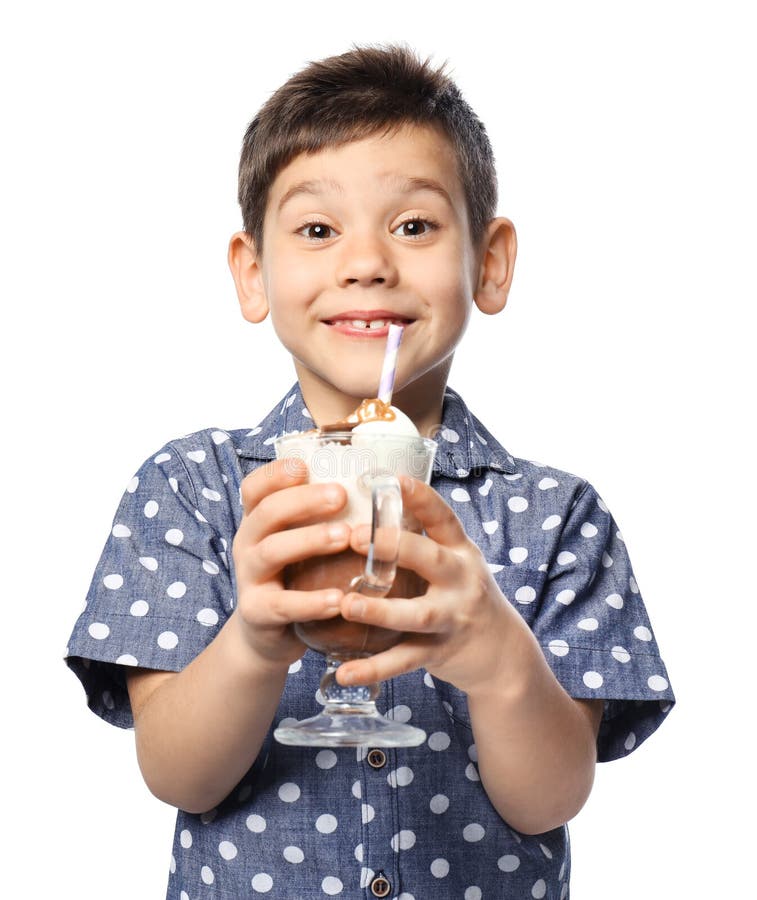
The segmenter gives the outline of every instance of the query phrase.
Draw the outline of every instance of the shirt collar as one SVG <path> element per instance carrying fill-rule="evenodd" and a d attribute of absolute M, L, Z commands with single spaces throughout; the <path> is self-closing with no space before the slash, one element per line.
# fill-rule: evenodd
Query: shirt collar
<path fill-rule="evenodd" d="M 447 386 L 444 396 L 441 425 L 431 437 L 439 443 L 434 465 L 434 474 L 461 479 L 466 477 L 475 470 L 490 469 L 510 474 L 516 471 L 513 458 L 491 434 L 470 412 L 461 397 Z M 276 436 L 289 432 L 311 430 L 315 425 L 303 402 L 299 387 L 297 383 L 257 426 L 244 435 L 236 451 L 240 457 L 265 461 L 275 458 L 273 443 Z"/>

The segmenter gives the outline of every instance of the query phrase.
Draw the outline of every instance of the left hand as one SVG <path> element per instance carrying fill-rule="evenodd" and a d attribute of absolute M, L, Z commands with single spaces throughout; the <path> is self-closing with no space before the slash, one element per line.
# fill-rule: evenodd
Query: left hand
<path fill-rule="evenodd" d="M 394 647 L 370 657 L 343 663 L 337 671 L 337 680 L 343 684 L 366 684 L 382 681 L 422 667 L 434 675 L 469 693 L 492 682 L 509 635 L 513 629 L 513 617 L 521 619 L 499 589 L 478 547 L 469 539 L 456 515 L 435 490 L 425 483 L 403 476 L 400 480 L 405 511 L 415 516 L 425 530 L 425 535 L 402 531 L 399 547 L 398 566 L 414 571 L 428 582 L 428 588 L 423 597 L 376 599 L 352 592 L 342 599 L 341 614 L 346 619 L 406 632 L 403 639 Z M 351 541 L 353 549 L 363 554 L 367 552 L 370 527 L 353 528 Z"/>

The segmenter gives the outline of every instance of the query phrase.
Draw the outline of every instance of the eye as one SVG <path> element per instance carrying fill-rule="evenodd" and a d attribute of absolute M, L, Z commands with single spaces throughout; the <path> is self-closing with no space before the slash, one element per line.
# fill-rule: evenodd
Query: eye
<path fill-rule="evenodd" d="M 438 228 L 437 224 L 428 219 L 417 218 L 405 220 L 393 231 L 394 235 L 398 233 L 403 237 L 417 238 L 425 235 Z"/>
<path fill-rule="evenodd" d="M 309 240 L 314 241 L 324 240 L 333 236 L 333 230 L 330 226 L 323 223 L 314 221 L 314 222 L 307 223 L 300 228 L 297 233 L 302 235 Z"/>

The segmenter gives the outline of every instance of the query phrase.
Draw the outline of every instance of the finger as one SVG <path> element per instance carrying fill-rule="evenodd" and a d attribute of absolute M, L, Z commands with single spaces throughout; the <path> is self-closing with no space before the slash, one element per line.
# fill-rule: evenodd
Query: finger
<path fill-rule="evenodd" d="M 267 495 L 306 480 L 308 474 L 306 465 L 302 461 L 295 458 L 276 460 L 259 467 L 244 478 L 241 484 L 241 498 L 245 516 Z"/>
<path fill-rule="evenodd" d="M 312 525 L 271 534 L 234 556 L 245 568 L 245 575 L 254 583 L 261 584 L 270 580 L 288 565 L 316 556 L 336 554 L 349 546 L 350 527 L 344 522 L 332 522 Z"/>
<path fill-rule="evenodd" d="M 249 625 L 261 628 L 315 620 L 321 620 L 333 617 L 339 613 L 342 591 L 333 588 L 314 591 L 294 591 L 290 590 L 264 591 L 254 591 L 240 599 L 240 613 Z"/>
<path fill-rule="evenodd" d="M 283 489 L 263 497 L 244 522 L 244 540 L 256 543 L 268 535 L 285 530 L 295 525 L 307 524 L 322 521 L 338 513 L 347 503 L 347 494 L 343 486 L 335 483 L 297 485 Z"/>
<path fill-rule="evenodd" d="M 434 541 L 430 537 L 403 530 L 400 536 L 396 566 L 416 572 L 427 583 L 439 585 L 443 584 L 450 585 L 458 583 L 464 574 L 465 562 L 459 553 Z M 352 529 L 350 545 L 357 552 L 367 556 L 369 546 L 370 526 L 358 526 Z"/>
<path fill-rule="evenodd" d="M 429 650 L 428 639 L 419 637 L 404 640 L 390 649 L 366 658 L 343 663 L 336 671 L 336 680 L 343 685 L 363 685 L 381 682 L 415 670 L 424 665 Z"/>
<path fill-rule="evenodd" d="M 401 476 L 400 481 L 405 512 L 415 516 L 419 520 L 429 537 L 441 544 L 448 546 L 455 546 L 467 541 L 467 537 L 460 521 L 452 510 L 438 493 L 429 485 L 407 476 Z"/>
<path fill-rule="evenodd" d="M 352 592 L 345 595 L 341 604 L 341 612 L 343 617 L 348 620 L 377 626 L 403 632 L 426 633 L 435 633 L 445 630 L 448 618 L 443 607 L 426 596 L 415 598 L 373 598 L 357 593 Z"/>

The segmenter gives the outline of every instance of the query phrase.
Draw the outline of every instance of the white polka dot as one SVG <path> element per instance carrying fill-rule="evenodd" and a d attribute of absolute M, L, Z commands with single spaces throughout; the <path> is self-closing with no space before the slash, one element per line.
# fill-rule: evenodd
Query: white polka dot
<path fill-rule="evenodd" d="M 588 617 L 579 621 L 577 627 L 582 630 L 589 631 L 594 631 L 598 629 L 599 625 L 598 620 L 592 617 Z"/>
<path fill-rule="evenodd" d="M 315 760 L 317 767 L 321 769 L 329 769 L 336 765 L 337 761 L 337 756 L 335 752 L 331 750 L 322 750 L 316 754 Z"/>
<path fill-rule="evenodd" d="M 514 855 L 506 855 L 499 858 L 497 864 L 499 869 L 504 872 L 512 872 L 517 870 L 520 865 L 520 859 Z"/>
<path fill-rule="evenodd" d="M 576 561 L 576 555 L 568 551 L 564 551 L 559 553 L 557 557 L 557 563 L 562 566 L 571 564 Z"/>
<path fill-rule="evenodd" d="M 624 742 L 624 748 L 629 752 L 633 749 L 636 743 L 636 736 L 634 732 L 629 732 Z"/>
<path fill-rule="evenodd" d="M 468 780 L 476 782 L 480 781 L 480 777 L 477 770 L 475 765 L 471 761 L 466 767 L 465 771 L 465 775 Z"/>
<path fill-rule="evenodd" d="M 634 636 L 638 639 L 644 641 L 652 641 L 652 636 L 651 632 L 648 627 L 643 626 L 639 626 L 634 629 Z"/>
<path fill-rule="evenodd" d="M 449 808 L 449 801 L 448 797 L 442 794 L 438 794 L 431 798 L 429 805 L 432 812 L 436 814 L 442 814 Z"/>
<path fill-rule="evenodd" d="M 198 450 L 194 451 L 190 451 L 186 453 L 187 458 L 196 463 L 201 463 L 205 461 L 206 457 L 206 452 L 203 450 Z"/>
<path fill-rule="evenodd" d="M 478 760 L 478 756 L 477 747 L 475 743 L 470 745 L 467 752 L 469 757 L 472 761 L 477 762 Z"/>
<path fill-rule="evenodd" d="M 185 584 L 180 581 L 171 583 L 165 592 L 173 599 L 181 599 L 185 594 L 187 589 Z"/>
<path fill-rule="evenodd" d="M 576 592 L 570 589 L 566 589 L 559 592 L 556 597 L 556 601 L 564 605 L 568 605 L 572 603 L 576 596 Z"/>
<path fill-rule="evenodd" d="M 602 675 L 594 671 L 587 671 L 583 676 L 583 681 L 586 686 L 591 689 L 598 689 L 603 683 L 603 679 Z"/>
<path fill-rule="evenodd" d="M 113 573 L 105 576 L 103 580 L 104 586 L 110 590 L 117 590 L 121 588 L 124 582 L 123 577 L 119 574 Z"/>
<path fill-rule="evenodd" d="M 135 475 L 130 481 L 127 486 L 126 491 L 131 494 L 135 492 L 139 484 L 140 479 Z"/>
<path fill-rule="evenodd" d="M 450 744 L 450 738 L 448 734 L 444 732 L 433 732 L 428 739 L 429 748 L 435 751 L 442 751 L 447 749 Z"/>
<path fill-rule="evenodd" d="M 104 640 L 110 635 L 110 627 L 106 623 L 95 622 L 88 627 L 88 632 L 93 639 L 98 640 Z"/>
<path fill-rule="evenodd" d="M 211 437 L 215 444 L 218 445 L 222 444 L 227 441 L 230 437 L 227 433 L 219 430 L 211 432 Z"/>
<path fill-rule="evenodd" d="M 355 857 L 358 862 L 362 863 L 364 859 L 364 847 L 362 842 L 355 847 L 354 854 Z"/>
<path fill-rule="evenodd" d="M 273 888 L 273 879 L 268 873 L 258 873 L 251 879 L 251 885 L 254 891 L 261 893 L 267 893 Z"/>
<path fill-rule="evenodd" d="M 471 823 L 463 828 L 463 837 L 466 842 L 479 842 L 485 835 L 485 830 L 479 823 Z"/>
<path fill-rule="evenodd" d="M 542 524 L 542 530 L 551 530 L 558 526 L 562 521 L 560 515 L 552 515 L 546 518 Z"/>
<path fill-rule="evenodd" d="M 415 900 L 415 896 L 407 892 L 403 892 L 397 899 L 398 900 Z"/>
<path fill-rule="evenodd" d="M 330 896 L 337 895 L 343 890 L 343 884 L 340 879 L 334 876 L 328 876 L 323 879 L 321 887 L 324 893 Z"/>
<path fill-rule="evenodd" d="M 668 687 L 668 681 L 663 676 L 657 675 L 653 675 L 648 680 L 648 685 L 651 690 L 658 691 L 665 691 Z"/>
<path fill-rule="evenodd" d="M 411 849 L 416 844 L 416 836 L 414 832 L 410 830 L 402 830 L 393 836 L 390 842 L 392 849 L 396 852 L 403 850 Z"/>
<path fill-rule="evenodd" d="M 246 818 L 246 827 L 254 833 L 261 833 L 266 829 L 267 825 L 266 820 L 261 816 L 256 814 L 252 814 Z"/>
<path fill-rule="evenodd" d="M 170 460 L 172 455 L 166 452 L 164 452 L 157 455 L 154 459 L 154 463 L 159 465 Z"/>
<path fill-rule="evenodd" d="M 197 520 L 202 523 L 207 523 L 208 520 L 205 518 L 199 510 L 194 510 L 194 514 Z"/>
<path fill-rule="evenodd" d="M 612 655 L 618 662 L 625 663 L 629 662 L 631 657 L 629 652 L 621 646 L 614 646 L 611 651 Z"/>
<path fill-rule="evenodd" d="M 145 505 L 144 510 L 144 515 L 148 518 L 153 518 L 157 514 L 159 510 L 159 506 L 157 502 L 153 500 L 149 500 Z"/>
<path fill-rule="evenodd" d="M 547 859 L 551 860 L 553 857 L 551 850 L 547 846 L 541 843 L 539 845 L 542 852 Z"/>
<path fill-rule="evenodd" d="M 202 567 L 205 572 L 211 575 L 216 575 L 220 572 L 220 567 L 215 563 L 209 560 L 203 560 Z"/>
<path fill-rule="evenodd" d="M 566 900 L 568 894 L 569 886 L 567 883 L 563 883 L 561 889 L 560 896 L 560 900 Z"/>
<path fill-rule="evenodd" d="M 481 900 L 482 896 L 482 893 L 480 888 L 476 886 L 471 886 L 466 889 L 464 895 L 464 900 Z"/>
<path fill-rule="evenodd" d="M 176 861 L 174 856 L 173 853 L 171 855 L 169 867 L 171 874 L 174 874 L 176 871 Z"/>
<path fill-rule="evenodd" d="M 294 846 L 288 846 L 283 851 L 283 855 L 286 860 L 291 863 L 296 864 L 302 863 L 304 859 L 304 854 L 301 848 Z"/>
<path fill-rule="evenodd" d="M 540 480 L 538 484 L 539 489 L 544 490 L 548 490 L 554 488 L 558 486 L 558 482 L 553 478 L 545 477 Z"/>
<path fill-rule="evenodd" d="M 375 874 L 374 870 L 369 868 L 363 867 L 360 874 L 360 887 L 364 888 L 368 887 Z"/>
<path fill-rule="evenodd" d="M 326 699 L 319 687 L 319 689 L 316 691 L 315 698 L 316 702 L 321 705 L 325 707 Z"/>
<path fill-rule="evenodd" d="M 180 900 L 190 900 L 189 896 L 186 892 L 182 890 L 180 893 Z"/>
<path fill-rule="evenodd" d="M 513 548 L 509 551 L 509 557 L 512 563 L 517 564 L 523 562 L 528 556 L 528 549 L 521 547 Z"/>
<path fill-rule="evenodd" d="M 142 566 L 149 571 L 156 571 L 158 568 L 158 564 L 157 560 L 151 557 L 140 557 L 139 561 Z"/>
<path fill-rule="evenodd" d="M 548 648 L 553 655 L 560 657 L 567 655 L 569 651 L 569 645 L 563 639 L 554 639 L 548 643 Z"/>
<path fill-rule="evenodd" d="M 637 582 L 632 575 L 629 579 L 629 587 L 632 593 L 637 594 L 639 593 L 639 588 Z"/>
<path fill-rule="evenodd" d="M 424 684 L 429 688 L 435 689 L 435 685 L 432 677 L 429 672 L 425 672 L 423 679 Z"/>
<path fill-rule="evenodd" d="M 623 608 L 624 603 L 623 599 L 621 595 L 616 593 L 612 593 L 606 597 L 605 602 L 610 606 L 618 610 Z"/>
<path fill-rule="evenodd" d="M 138 660 L 133 655 L 129 654 L 125 654 L 116 659 L 116 664 L 120 665 L 135 666 L 139 666 Z"/>
<path fill-rule="evenodd" d="M 515 595 L 516 602 L 520 604 L 531 604 L 536 598 L 536 592 L 534 588 L 529 586 L 523 586 L 516 590 Z"/>
<path fill-rule="evenodd" d="M 207 627 L 216 626 L 220 618 L 215 610 L 208 608 L 202 608 L 197 614 L 196 618 L 199 623 Z"/>
<path fill-rule="evenodd" d="M 206 865 L 201 868 L 201 879 L 205 885 L 209 885 L 214 883 L 215 879 L 214 875 L 212 871 L 209 866 Z"/>
<path fill-rule="evenodd" d="M 166 542 L 172 545 L 176 546 L 180 545 L 184 538 L 183 532 L 179 529 L 171 529 L 165 533 L 165 538 Z"/>
<path fill-rule="evenodd" d="M 404 723 L 408 722 L 412 717 L 412 710 L 406 705 L 400 704 L 394 707 L 393 707 L 387 711 L 386 716 L 394 721 Z"/>
<path fill-rule="evenodd" d="M 112 695 L 109 691 L 104 691 L 102 694 L 102 699 L 104 704 L 107 709 L 112 710 L 115 708 L 115 702 Z"/>
<path fill-rule="evenodd" d="M 519 480 L 523 477 L 522 473 L 516 473 L 514 474 L 507 474 L 503 476 L 506 480 L 510 482 L 514 482 Z"/>
<path fill-rule="evenodd" d="M 302 661 L 303 660 L 299 659 L 294 662 L 288 667 L 288 674 L 296 674 L 302 667 Z"/>
<path fill-rule="evenodd" d="M 323 834 L 329 834 L 336 830 L 337 826 L 337 820 L 332 814 L 322 814 L 317 819 L 315 824 L 316 830 Z"/>
<path fill-rule="evenodd" d="M 547 888 L 544 879 L 539 879 L 533 886 L 531 892 L 531 896 L 536 900 L 541 900 L 545 897 Z"/>
<path fill-rule="evenodd" d="M 509 499 L 507 505 L 511 512 L 518 513 L 525 511 L 528 507 L 528 502 L 526 498 L 521 496 L 516 496 Z"/>
<path fill-rule="evenodd" d="M 223 859 L 229 861 L 235 858 L 238 853 L 237 847 L 231 841 L 224 841 L 219 844 L 218 850 Z"/>
<path fill-rule="evenodd" d="M 257 426 L 251 430 L 246 434 L 247 437 L 251 437 L 254 436 L 258 434 L 262 431 L 262 427 L 261 426 Z"/>
<path fill-rule="evenodd" d="M 470 502 L 470 497 L 468 493 L 465 489 L 461 488 L 455 488 L 451 493 L 451 499 L 455 502 Z"/>
<path fill-rule="evenodd" d="M 157 639 L 157 643 L 162 649 L 169 650 L 174 649 L 178 643 L 178 637 L 174 632 L 166 631 L 160 634 Z"/>
<path fill-rule="evenodd" d="M 375 815 L 375 810 L 373 806 L 369 804 L 363 803 L 361 806 L 361 816 L 363 824 L 368 824 L 374 819 Z"/>
<path fill-rule="evenodd" d="M 414 774 L 411 768 L 404 766 L 394 771 L 390 772 L 386 779 L 391 788 L 404 787 L 410 784 L 414 778 Z"/>
<path fill-rule="evenodd" d="M 460 436 L 457 432 L 450 428 L 443 428 L 440 433 L 442 438 L 447 441 L 452 443 L 456 443 L 460 440 Z"/>
<path fill-rule="evenodd" d="M 146 615 L 149 610 L 149 606 L 147 602 L 143 600 L 137 600 L 130 607 L 130 613 L 132 616 L 139 617 Z"/>
<path fill-rule="evenodd" d="M 601 497 L 597 497 L 597 503 L 600 508 L 604 512 L 609 514 L 609 510 L 607 506 Z"/>
<path fill-rule="evenodd" d="M 484 484 L 480 487 L 478 489 L 479 494 L 483 496 L 487 496 L 494 482 L 491 479 L 487 478 Z"/>
<path fill-rule="evenodd" d="M 131 530 L 126 526 L 122 524 L 115 524 L 112 530 L 112 535 L 117 538 L 126 538 L 131 536 Z"/>
<path fill-rule="evenodd" d="M 601 562 L 603 567 L 608 568 L 613 565 L 613 559 L 608 553 L 604 552 L 602 556 Z"/>
<path fill-rule="evenodd" d="M 174 493 L 178 493 L 178 480 L 174 477 L 169 477 L 168 481 L 170 486 Z"/>
<path fill-rule="evenodd" d="M 204 487 L 201 492 L 203 497 L 211 501 L 220 501 L 221 497 L 220 493 L 216 491 L 206 487 Z"/>
<path fill-rule="evenodd" d="M 447 876 L 449 871 L 449 864 L 447 860 L 442 858 L 437 858 L 431 863 L 430 870 L 433 876 L 437 878 L 443 878 Z"/>
<path fill-rule="evenodd" d="M 288 803 L 294 802 L 298 800 L 301 794 L 301 791 L 298 785 L 289 782 L 282 784 L 278 791 L 278 795 L 281 800 Z"/>
<path fill-rule="evenodd" d="M 582 524 L 580 531 L 581 535 L 585 538 L 591 538 L 597 535 L 598 531 L 595 525 L 589 522 L 586 522 Z"/>

